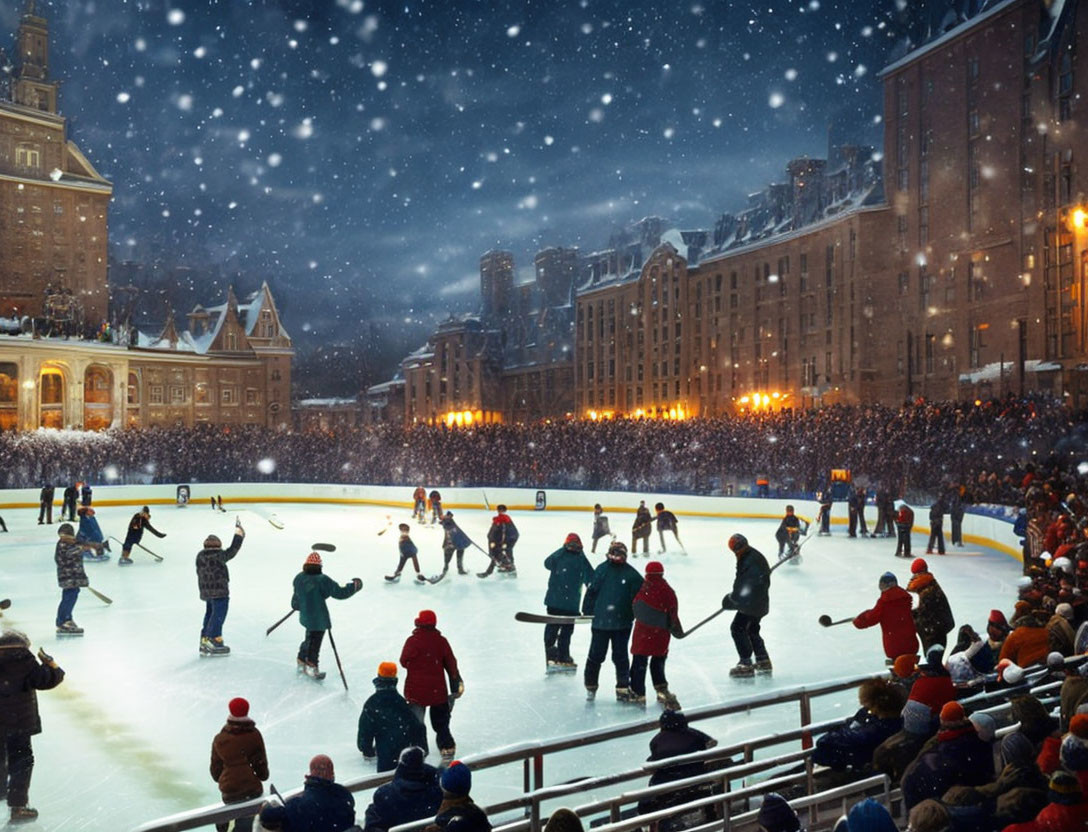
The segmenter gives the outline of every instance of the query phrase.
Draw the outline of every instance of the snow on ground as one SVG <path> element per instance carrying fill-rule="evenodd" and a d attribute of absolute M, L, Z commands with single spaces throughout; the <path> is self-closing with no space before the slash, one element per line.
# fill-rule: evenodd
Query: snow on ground
<path fill-rule="evenodd" d="M 36 765 L 30 796 L 42 819 L 28 828 L 44 830 L 124 830 L 158 817 L 220 800 L 208 770 L 210 742 L 227 715 L 228 699 L 244 695 L 266 742 L 273 781 L 282 791 L 300 785 L 311 755 L 329 753 L 340 781 L 373 773 L 355 747 L 357 719 L 380 661 L 396 661 L 420 608 L 433 609 L 458 658 L 466 689 L 452 716 L 459 757 L 650 717 L 661 711 L 652 701 L 645 709 L 614 702 L 612 664 L 602 667 L 599 699 L 587 704 L 580 675 L 544 674 L 542 626 L 513 622 L 517 610 L 542 611 L 547 578 L 542 562 L 574 530 L 589 544 L 592 515 L 587 512 L 516 512 L 518 578 L 476 578 L 487 558 L 472 548 L 464 556 L 470 576 L 451 575 L 436 585 L 416 584 L 407 572 L 398 585 L 383 580 L 397 565 L 396 527 L 379 537 L 388 510 L 380 507 L 279 505 L 237 510 L 248 533 L 240 555 L 231 562 L 232 598 L 224 632 L 231 656 L 202 659 L 197 652 L 204 605 L 198 598 L 193 558 L 210 532 L 230 541 L 236 514 L 212 512 L 207 506 L 153 508 L 152 523 L 169 537 L 145 536 L 145 543 L 166 558 L 162 564 L 136 549 L 132 567 L 119 568 L 115 560 L 86 564 L 92 586 L 114 599 L 111 607 L 82 591 L 74 613 L 84 638 L 56 637 L 53 622 L 59 595 L 52 556 L 57 526 L 38 526 L 33 510 L 7 511 L 8 534 L 0 534 L 0 596 L 14 600 L 0 623 L 23 630 L 68 672 L 62 687 L 39 695 L 44 733 L 34 738 Z M 683 641 L 674 641 L 667 669 L 671 687 L 686 709 L 883 668 L 879 631 L 816 625 L 822 612 L 836 619 L 857 613 L 876 601 L 878 576 L 890 568 L 905 586 L 911 561 L 893 558 L 894 540 L 849 540 L 840 526 L 833 537 L 808 540 L 801 566 L 785 565 L 772 576 L 771 613 L 762 627 L 775 667 L 773 679 L 731 680 L 727 671 L 737 661 L 729 634 L 729 612 Z M 680 517 L 680 533 L 689 554 L 672 551 L 660 558 L 679 597 L 681 619 L 688 628 L 717 609 L 734 575 L 734 558 L 724 545 L 730 534 L 740 530 L 773 561 L 775 521 Z M 266 638 L 264 630 L 290 609 L 291 583 L 314 542 L 333 542 L 339 550 L 324 556 L 326 573 L 342 584 L 358 575 L 365 586 L 352 600 L 330 601 L 331 619 L 351 691 L 343 691 L 327 639 L 322 650 L 323 683 L 296 675 L 294 656 L 303 631 L 294 617 Z M 991 607 L 1011 608 L 1019 565 L 1003 553 L 978 552 L 928 558 L 960 622 L 982 627 Z M 650 733 L 617 742 L 564 752 L 544 764 L 547 783 L 632 767 L 646 757 Z M 797 724 L 797 705 L 699 725 L 724 743 Z M 520 765 L 480 771 L 473 793 L 481 803 L 516 794 L 522 789 Z M 412 525 L 425 575 L 441 571 L 441 531 Z M 96 512 L 105 534 L 121 536 L 134 507 L 105 507 Z M 474 540 L 485 543 L 489 513 L 457 510 L 457 520 Z M 853 712 L 857 700 L 849 694 L 817 703 L 816 720 Z M 588 646 L 588 628 L 578 625 L 571 650 L 581 666 Z M 612 528 L 627 530 L 634 515 L 612 515 Z M 277 531 L 265 519 L 272 512 L 286 525 Z M 394 523 L 409 520 L 407 509 L 392 512 Z M 369 799 L 359 795 L 359 818 Z M 602 540 L 593 564 L 603 560 Z M 916 553 L 926 541 L 915 535 Z M 641 571 L 647 559 L 631 559 Z"/>

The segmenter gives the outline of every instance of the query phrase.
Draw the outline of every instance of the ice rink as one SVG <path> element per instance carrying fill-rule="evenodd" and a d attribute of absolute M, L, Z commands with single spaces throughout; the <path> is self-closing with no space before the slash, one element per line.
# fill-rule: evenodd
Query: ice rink
<path fill-rule="evenodd" d="M 655 716 L 661 708 L 651 701 L 645 708 L 614 702 L 612 664 L 603 667 L 599 699 L 587 704 L 580 673 L 545 676 L 541 625 L 514 622 L 517 610 L 542 611 L 547 578 L 542 561 L 574 530 L 590 548 L 590 512 L 516 512 L 518 578 L 476 578 L 488 559 L 473 548 L 464 555 L 469 576 L 450 575 L 437 585 L 418 584 L 407 571 L 398 585 L 382 580 L 397 565 L 397 528 L 378 536 L 390 513 L 394 523 L 409 520 L 409 511 L 367 507 L 280 504 L 238 509 L 228 504 L 226 515 L 203 506 L 153 507 L 152 523 L 169 537 L 143 541 L 166 559 L 161 564 L 135 549 L 135 566 L 117 567 L 118 544 L 109 562 L 85 564 L 92 585 L 115 601 L 109 607 L 84 590 L 73 617 L 86 631 L 84 638 L 56 637 L 53 623 L 59 598 L 53 556 L 57 525 L 39 526 L 31 509 L 4 512 L 10 533 L 0 535 L 0 595 L 14 601 L 0 623 L 27 632 L 34 651 L 43 646 L 68 673 L 63 686 L 38 695 L 44 732 L 33 740 L 36 762 L 29 802 L 42 813 L 32 830 L 125 830 L 149 820 L 220 800 L 208 770 L 210 742 L 225 720 L 229 698 L 244 696 L 267 745 L 272 781 L 282 791 L 300 785 L 311 755 L 328 753 L 341 781 L 372 773 L 355 746 L 358 716 L 380 661 L 396 661 L 419 609 L 431 608 L 457 656 L 467 691 L 453 713 L 452 728 L 462 758 L 512 745 Z M 892 569 L 906 585 L 910 561 L 893 558 L 894 540 L 848 539 L 842 526 L 830 537 L 809 539 L 801 566 L 784 565 L 772 575 L 771 610 L 762 627 L 776 671 L 771 679 L 731 680 L 727 672 L 736 661 L 726 613 L 684 641 L 673 641 L 667 669 L 671 686 L 685 708 L 883 668 L 879 630 L 820 629 L 817 616 L 847 617 L 873 605 L 880 573 Z M 679 599 L 681 620 L 688 628 L 718 608 L 733 579 L 734 558 L 724 545 L 730 533 L 740 531 L 773 562 L 775 521 L 679 517 L 686 556 L 674 545 L 660 558 Z M 303 632 L 295 616 L 266 638 L 265 629 L 290 609 L 291 583 L 314 541 L 334 543 L 339 550 L 325 556 L 325 572 L 341 584 L 359 576 L 365 587 L 353 599 L 329 602 L 335 636 L 351 691 L 344 692 L 327 639 L 322 651 L 323 682 L 296 675 L 294 656 Z M 973 553 L 929 557 L 930 567 L 949 597 L 957 621 L 982 628 L 991 607 L 1010 613 L 1020 565 L 1007 555 L 971 547 Z M 214 532 L 228 545 L 237 513 L 248 533 L 240 554 L 231 563 L 231 601 L 224 634 L 231 656 L 203 659 L 197 652 L 204 606 L 198 597 L 193 559 L 206 535 Z M 547 765 L 548 783 L 632 766 L 646 757 L 649 733 L 618 744 L 567 753 Z M 481 771 L 472 793 L 482 803 L 521 791 L 520 766 Z M 722 741 L 766 733 L 775 717 L 760 713 L 703 727 Z M 441 530 L 412 525 L 424 575 L 441 571 Z M 134 507 L 105 507 L 96 513 L 106 535 L 121 537 Z M 486 546 L 489 512 L 456 511 L 457 520 L 470 537 Z M 589 628 L 579 625 L 571 649 L 577 662 L 584 663 Z M 815 718 L 853 711 L 856 701 L 848 694 Z M 612 514 L 612 528 L 628 534 L 634 514 Z M 265 519 L 273 512 L 286 526 L 278 531 Z M 925 539 L 915 534 L 915 555 L 925 551 Z M 638 497 L 615 496 L 615 504 L 637 503 Z M 360 818 L 369 798 L 360 794 L 357 808 Z M 590 563 L 603 560 L 605 540 Z M 431 763 L 438 763 L 431 731 Z M 630 560 L 641 571 L 647 559 Z"/>

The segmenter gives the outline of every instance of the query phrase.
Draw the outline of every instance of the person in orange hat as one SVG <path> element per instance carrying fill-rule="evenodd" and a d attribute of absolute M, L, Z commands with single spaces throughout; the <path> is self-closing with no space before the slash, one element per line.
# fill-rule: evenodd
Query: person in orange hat
<path fill-rule="evenodd" d="M 449 727 L 453 702 L 464 694 L 464 684 L 459 672 L 456 658 L 448 642 L 437 628 L 437 616 L 432 610 L 421 610 L 415 621 L 415 628 L 404 644 L 400 657 L 400 665 L 408 671 L 405 687 L 405 698 L 419 722 L 423 724 L 425 712 L 429 709 L 431 724 L 436 733 L 436 741 L 443 759 L 449 761 L 455 757 L 456 745 Z"/>
<path fill-rule="evenodd" d="M 374 680 L 375 692 L 365 702 L 359 718 L 357 738 L 357 747 L 368 761 L 377 759 L 377 772 L 395 769 L 402 750 L 411 746 L 418 746 L 426 752 L 428 748 L 426 727 L 417 717 L 410 706 L 397 690 L 397 664 L 389 661 L 380 663 Z"/>
<path fill-rule="evenodd" d="M 321 680 L 327 675 L 319 669 L 319 655 L 325 632 L 332 628 L 326 600 L 330 597 L 337 599 L 348 599 L 362 588 L 362 579 L 356 578 L 342 587 L 322 572 L 322 560 L 318 552 L 311 552 L 305 560 L 302 571 L 294 578 L 291 610 L 299 610 L 300 622 L 306 631 L 305 637 L 299 648 L 297 656 L 297 671 Z"/>
<path fill-rule="evenodd" d="M 928 653 L 931 647 L 938 644 L 946 645 L 948 636 L 955 628 L 954 619 L 946 596 L 934 577 L 929 573 L 926 561 L 921 558 L 916 558 L 911 565 L 912 576 L 907 587 L 907 591 L 918 594 L 918 604 L 912 612 L 918 636 L 922 644 L 923 652 Z"/>
<path fill-rule="evenodd" d="M 919 755 L 907 768 L 901 780 L 904 807 L 908 810 L 927 798 L 939 799 L 952 785 L 981 786 L 995 779 L 994 757 L 991 745 L 980 738 L 974 725 L 967 717 L 963 707 L 957 702 L 949 701 L 939 711 L 940 724 L 935 746 Z"/>

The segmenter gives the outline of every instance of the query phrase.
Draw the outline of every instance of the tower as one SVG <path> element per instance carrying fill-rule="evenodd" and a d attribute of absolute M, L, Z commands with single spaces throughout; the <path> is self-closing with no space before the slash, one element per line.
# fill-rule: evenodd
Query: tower
<path fill-rule="evenodd" d="M 13 88 L 13 99 L 16 104 L 50 113 L 57 114 L 57 82 L 49 80 L 49 33 L 47 20 L 37 15 L 35 0 L 29 0 L 17 31 L 15 64 L 16 70 Z"/>
<path fill-rule="evenodd" d="M 485 320 L 505 318 L 509 314 L 514 282 L 514 261 L 512 252 L 497 250 L 491 250 L 482 255 L 480 262 L 481 293 L 483 306 L 482 315 Z"/>

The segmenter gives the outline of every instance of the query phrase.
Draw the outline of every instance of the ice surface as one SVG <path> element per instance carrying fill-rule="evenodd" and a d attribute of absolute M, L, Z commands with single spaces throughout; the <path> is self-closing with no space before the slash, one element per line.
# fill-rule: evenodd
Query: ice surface
<path fill-rule="evenodd" d="M 268 749 L 272 780 L 281 791 L 300 785 L 311 755 L 328 753 L 341 781 L 373 773 L 354 746 L 358 716 L 380 661 L 396 661 L 418 610 L 431 607 L 457 656 L 467 689 L 451 720 L 459 756 L 468 757 L 510 745 L 653 717 L 661 710 L 652 702 L 644 709 L 614 702 L 612 666 L 604 665 L 597 702 L 586 704 L 580 673 L 545 675 L 541 625 L 513 622 L 517 610 L 542 612 L 547 575 L 541 564 L 571 530 L 590 541 L 590 512 L 515 512 L 521 538 L 515 550 L 518 578 L 476 578 L 487 558 L 474 548 L 464 554 L 470 576 L 451 575 L 436 585 L 382 580 L 397 565 L 397 534 L 378 535 L 389 508 L 276 504 L 238 510 L 228 503 L 226 515 L 202 506 L 153 508 L 152 521 L 168 538 L 145 537 L 145 543 L 165 558 L 163 564 L 135 549 L 135 565 L 119 569 L 115 560 L 85 565 L 92 585 L 115 600 L 109 607 L 83 591 L 73 617 L 87 632 L 83 638 L 58 638 L 53 632 L 58 593 L 52 556 L 57 526 L 37 526 L 35 510 L 5 511 L 10 534 L 0 534 L 0 596 L 14 600 L 0 624 L 23 629 L 69 673 L 61 688 L 39 694 L 44 732 L 33 740 L 36 764 L 30 795 L 42 830 L 125 830 L 147 820 L 220 800 L 208 770 L 210 741 L 225 719 L 229 698 L 245 696 Z M 808 540 L 801 566 L 783 565 L 772 577 L 771 611 L 762 628 L 775 668 L 773 679 L 730 680 L 727 671 L 737 661 L 729 634 L 730 614 L 722 615 L 684 641 L 673 641 L 667 672 L 672 689 L 686 708 L 884 668 L 879 631 L 818 627 L 819 614 L 842 618 L 872 606 L 880 573 L 892 569 L 905 586 L 911 562 L 893 557 L 894 540 L 849 540 L 838 526 L 834 537 Z M 688 628 L 717 609 L 732 580 L 735 562 L 724 543 L 739 530 L 774 562 L 776 522 L 680 517 L 680 533 L 688 552 L 657 556 L 657 534 L 650 544 L 679 598 L 681 620 Z M 364 580 L 363 592 L 345 601 L 330 601 L 333 630 L 351 689 L 344 693 L 327 640 L 322 649 L 323 683 L 296 676 L 294 656 L 303 631 L 294 617 L 267 638 L 264 630 L 290 609 L 291 582 L 314 542 L 333 542 L 339 550 L 325 555 L 326 573 L 342 584 L 356 575 Z M 931 570 L 945 589 L 958 622 L 981 628 L 993 606 L 1010 612 L 1020 565 L 997 551 L 966 555 L 929 556 Z M 230 564 L 232 595 L 223 637 L 234 652 L 224 659 L 197 656 L 204 607 L 197 594 L 194 557 L 207 533 L 230 541 L 237 512 L 248 532 L 244 547 Z M 547 783 L 636 766 L 647 754 L 648 732 L 618 743 L 566 752 L 544 764 Z M 724 742 L 798 724 L 796 705 L 700 725 Z M 483 803 L 521 791 L 520 765 L 480 771 L 473 792 Z M 441 531 L 412 524 L 424 575 L 441 571 Z M 105 534 L 121 536 L 134 507 L 103 507 L 96 513 Z M 456 518 L 473 540 L 486 544 L 488 512 L 460 510 Z M 853 712 L 856 700 L 848 694 L 818 703 L 816 719 Z M 588 625 L 577 626 L 572 651 L 581 666 L 588 646 Z M 612 513 L 611 528 L 627 532 L 634 515 Z M 264 519 L 273 512 L 286 526 L 279 532 Z M 406 509 L 393 512 L 393 523 L 410 520 Z M 603 561 L 605 539 L 590 562 Z M 641 572 L 647 560 L 640 556 L 631 561 Z M 358 795 L 360 817 L 369 799 Z"/>

